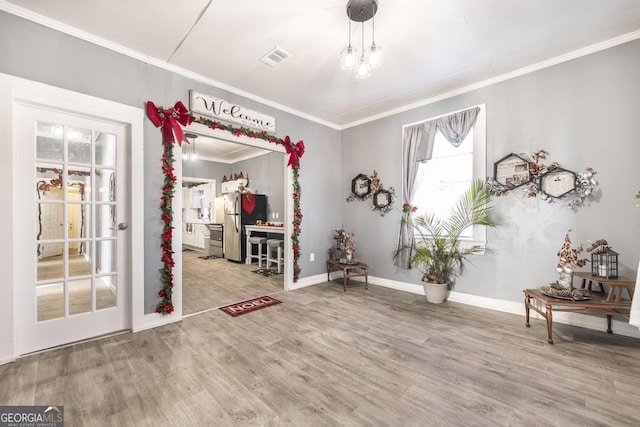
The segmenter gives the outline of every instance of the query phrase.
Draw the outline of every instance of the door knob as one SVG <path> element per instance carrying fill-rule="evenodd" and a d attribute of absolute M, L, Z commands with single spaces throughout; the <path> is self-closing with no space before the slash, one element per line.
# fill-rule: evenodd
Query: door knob
<path fill-rule="evenodd" d="M 116 230 L 126 230 L 128 227 L 129 226 L 125 223 L 120 223 L 116 226 L 118 227 L 112 227 L 109 229 Z"/>

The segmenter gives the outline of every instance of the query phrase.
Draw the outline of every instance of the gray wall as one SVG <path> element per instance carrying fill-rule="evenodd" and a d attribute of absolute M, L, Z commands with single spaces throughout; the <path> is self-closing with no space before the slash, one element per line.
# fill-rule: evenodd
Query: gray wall
<path fill-rule="evenodd" d="M 178 100 L 188 105 L 188 90 L 193 89 L 229 100 L 276 117 L 280 138 L 289 134 L 294 141 L 304 140 L 306 152 L 301 161 L 302 212 L 304 216 L 300 241 L 302 254 L 300 259 L 301 277 L 318 274 L 325 270 L 322 262 L 309 262 L 309 252 L 324 252 L 331 241 L 326 232 L 333 224 L 332 218 L 340 215 L 340 194 L 334 191 L 340 184 L 339 166 L 341 161 L 341 147 L 340 132 L 225 91 L 194 81 L 6 13 L 0 11 L 0 72 L 142 108 L 149 99 L 160 106 L 171 106 Z M 155 310 L 160 282 L 158 271 L 161 266 L 160 236 L 162 228 L 159 207 L 162 183 L 161 162 L 161 131 L 145 118 L 144 133 L 144 165 L 133 165 L 144 167 L 145 245 L 145 311 L 149 313 Z"/>
<path fill-rule="evenodd" d="M 284 153 L 274 152 L 257 157 L 232 164 L 231 173 L 238 173 L 243 172 L 244 176 L 249 178 L 249 187 L 258 194 L 263 194 L 267 196 L 268 205 L 267 212 L 269 220 L 278 222 L 282 222 L 284 217 Z M 272 213 L 278 213 L 278 219 L 272 218 Z"/>
<path fill-rule="evenodd" d="M 184 177 L 188 177 L 212 179 L 216 179 L 216 196 L 220 195 L 221 191 L 220 182 L 221 184 L 223 176 L 229 176 L 232 172 L 232 165 L 218 162 L 202 160 L 201 159 L 196 161 L 182 160 L 182 174 Z"/>
<path fill-rule="evenodd" d="M 640 80 L 637 76 L 640 65 L 640 40 L 623 45 L 433 104 L 343 131 L 342 188 L 343 200 L 349 194 L 351 178 L 360 172 L 370 174 L 375 168 L 386 186 L 394 186 L 399 192 L 394 211 L 383 218 L 370 211 L 370 202 L 343 202 L 342 209 L 345 228 L 356 231 L 358 257 L 369 261 L 371 275 L 387 279 L 420 284 L 419 271 L 404 271 L 393 266 L 390 254 L 396 244 L 401 213 L 401 129 L 403 125 L 486 102 L 487 114 L 487 174 L 493 174 L 493 162 L 512 152 L 533 152 L 543 148 L 550 152 L 550 159 L 571 170 L 580 171 L 592 166 L 598 173 L 599 192 L 591 202 L 575 211 L 567 209 L 562 201 L 551 204 L 538 199 L 524 198 L 519 191 L 495 201 L 499 228 L 489 231 L 488 238 L 492 253 L 475 257 L 455 286 L 456 291 L 494 298 L 518 301 L 522 300 L 522 289 L 541 285 L 555 280 L 556 254 L 568 229 L 573 229 L 571 236 L 573 244 L 605 238 L 621 256 L 622 274 L 633 278 L 640 258 L 640 211 L 633 198 L 640 188 L 640 148 L 637 123 L 640 110 Z"/>
<path fill-rule="evenodd" d="M 258 194 L 263 194 L 267 196 L 268 204 L 267 211 L 269 220 L 283 222 L 285 186 L 284 177 L 284 153 L 272 152 L 260 156 L 230 164 L 201 160 L 194 161 L 182 160 L 183 176 L 201 178 L 216 179 L 216 196 L 221 194 L 221 183 L 224 176 L 229 177 L 233 174 L 243 172 L 244 176 L 250 178 L 249 187 Z M 279 214 L 279 218 L 274 220 L 271 216 L 274 212 Z"/>

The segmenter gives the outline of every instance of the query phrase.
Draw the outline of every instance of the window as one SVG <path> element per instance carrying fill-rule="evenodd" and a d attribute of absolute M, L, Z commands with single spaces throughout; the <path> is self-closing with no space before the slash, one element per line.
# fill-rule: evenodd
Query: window
<path fill-rule="evenodd" d="M 463 192 L 468 189 L 474 179 L 485 179 L 486 175 L 486 118 L 485 105 L 480 105 L 480 111 L 474 126 L 462 143 L 457 147 L 453 146 L 440 131 L 436 132 L 431 159 L 419 164 L 414 187 L 414 193 L 411 204 L 418 207 L 417 214 L 433 213 L 438 217 L 444 219 L 448 218 L 453 207 Z M 480 226 L 466 230 L 462 237 L 470 245 L 475 244 L 484 245 L 486 241 L 486 227 Z M 437 117 L 425 121 L 432 121 Z M 447 116 L 453 112 L 442 116 Z"/>

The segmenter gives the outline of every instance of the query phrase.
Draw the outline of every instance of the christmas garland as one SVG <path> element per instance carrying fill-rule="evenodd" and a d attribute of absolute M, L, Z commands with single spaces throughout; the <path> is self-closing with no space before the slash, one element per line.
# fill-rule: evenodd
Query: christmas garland
<path fill-rule="evenodd" d="M 303 140 L 294 144 L 287 135 L 284 140 L 262 131 L 256 131 L 243 127 L 238 128 L 202 117 L 195 119 L 181 102 L 177 102 L 172 109 L 165 110 L 161 107 L 157 107 L 150 101 L 147 101 L 147 115 L 156 127 L 162 127 L 163 139 L 163 146 L 162 167 L 164 178 L 161 200 L 161 217 L 164 225 L 161 237 L 162 259 L 163 266 L 160 271 L 162 287 L 158 294 L 161 299 L 155 311 L 164 315 L 170 314 L 175 310 L 172 299 L 173 289 L 173 270 L 174 264 L 172 247 L 173 227 L 173 214 L 172 203 L 175 191 L 176 179 L 174 172 L 173 144 L 176 140 L 180 146 L 183 140 L 188 143 L 179 125 L 186 126 L 194 122 L 205 125 L 213 130 L 218 129 L 227 131 L 236 136 L 245 136 L 264 140 L 274 144 L 284 146 L 289 157 L 288 166 L 292 167 L 293 181 L 293 207 L 294 211 L 292 239 L 293 255 L 293 281 L 297 282 L 301 270 L 299 264 L 300 251 L 299 240 L 302 216 L 300 205 L 299 161 L 305 150 Z"/>

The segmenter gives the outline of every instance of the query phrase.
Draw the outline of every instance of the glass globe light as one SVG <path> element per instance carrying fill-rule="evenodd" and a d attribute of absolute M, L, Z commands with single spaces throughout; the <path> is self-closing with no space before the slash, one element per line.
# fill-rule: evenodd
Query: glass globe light
<path fill-rule="evenodd" d="M 349 44 L 342 52 L 341 57 L 341 63 L 342 69 L 347 70 L 353 70 L 357 63 L 357 49 Z"/>
<path fill-rule="evenodd" d="M 374 42 L 370 48 L 369 59 L 369 64 L 371 68 L 375 68 L 379 66 L 381 64 L 382 58 L 381 51 L 382 47 L 376 46 Z"/>
<path fill-rule="evenodd" d="M 359 60 L 357 66 L 355 70 L 355 77 L 359 79 L 363 79 L 369 77 L 370 75 L 371 68 L 369 64 L 367 59 L 363 55 Z"/>

